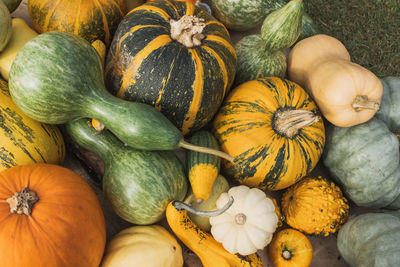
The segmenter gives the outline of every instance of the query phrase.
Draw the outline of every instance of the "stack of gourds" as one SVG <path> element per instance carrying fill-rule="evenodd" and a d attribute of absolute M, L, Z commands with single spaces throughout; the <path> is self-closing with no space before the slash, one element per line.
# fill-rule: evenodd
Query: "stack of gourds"
<path fill-rule="evenodd" d="M 345 46 L 333 37 L 321 34 L 306 13 L 301 0 L 239 1 L 215 0 L 209 9 L 202 2 L 162 0 L 130 3 L 135 8 L 128 13 L 125 1 L 74 1 L 28 0 L 28 9 L 34 31 L 23 20 L 9 16 L 21 2 L 1 0 L 0 5 L 0 74 L 6 81 L 0 80 L 0 190 L 3 201 L 0 213 L 4 226 L 0 234 L 2 255 L 0 259 L 4 266 L 40 266 L 44 264 L 56 266 L 123 266 L 128 263 L 136 266 L 183 266 L 182 243 L 196 254 L 204 266 L 263 266 L 257 251 L 267 247 L 269 260 L 276 266 L 307 266 L 312 262 L 313 250 L 307 235 L 327 236 L 339 231 L 338 247 L 345 260 L 355 266 L 370 266 L 380 256 L 370 251 L 382 249 L 399 232 L 398 213 L 364 215 L 347 221 L 349 214 L 348 196 L 357 206 L 398 209 L 400 189 L 399 154 L 397 134 L 399 129 L 396 99 L 400 86 L 400 79 L 396 77 L 377 78 L 372 72 L 353 62 Z M 106 244 L 106 215 L 93 191 L 79 175 L 62 166 L 67 151 L 62 134 L 67 135 L 79 146 L 97 154 L 104 163 L 102 191 L 116 213 L 133 226 L 118 233 Z M 234 46 L 227 29 L 247 30 L 262 22 L 260 34 L 246 36 Z M 321 158 L 334 180 L 310 175 Z M 397 257 L 389 254 L 379 266 L 400 264 Z M 185 160 L 180 160 L 175 153 L 175 149 L 186 149 Z M 165 218 L 174 235 L 159 224 Z M 390 226 L 395 235 L 381 233 Z M 383 222 L 375 227 L 370 223 L 377 218 Z M 270 191 L 277 191 L 281 206 Z M 363 232 L 373 232 L 374 236 L 362 237 Z M 62 125 L 63 133 L 55 125 Z M 19 242 L 21 246 L 8 246 Z"/>

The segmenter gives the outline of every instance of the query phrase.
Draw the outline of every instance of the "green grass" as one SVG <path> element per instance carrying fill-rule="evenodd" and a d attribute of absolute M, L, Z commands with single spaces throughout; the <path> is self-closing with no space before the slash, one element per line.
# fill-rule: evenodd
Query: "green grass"
<path fill-rule="evenodd" d="M 320 27 L 321 32 L 335 37 L 343 42 L 350 54 L 353 62 L 357 63 L 367 68 L 380 77 L 391 76 L 400 76 L 400 0 L 304 0 L 305 10 L 313 19 L 316 24 Z"/>

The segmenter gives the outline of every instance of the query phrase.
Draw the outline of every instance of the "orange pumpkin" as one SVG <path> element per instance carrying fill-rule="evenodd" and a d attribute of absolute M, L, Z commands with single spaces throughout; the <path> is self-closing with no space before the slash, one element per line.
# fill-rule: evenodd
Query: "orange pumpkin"
<path fill-rule="evenodd" d="M 24 266 L 28 267 L 51 266 L 83 266 L 87 267 L 99 265 L 104 251 L 106 236 L 105 221 L 101 206 L 95 194 L 89 185 L 79 175 L 68 169 L 57 165 L 39 163 L 30 165 L 12 167 L 0 172 L 0 258 L 1 266 L 5 267 Z"/>
<path fill-rule="evenodd" d="M 67 32 L 80 35 L 91 43 L 98 39 L 102 41 L 108 46 L 111 42 L 114 33 L 123 17 L 126 13 L 126 5 L 124 0 L 61 0 L 57 1 L 49 0 L 28 0 L 28 7 L 29 15 L 33 25 L 37 32 L 42 33 L 55 30 Z"/>

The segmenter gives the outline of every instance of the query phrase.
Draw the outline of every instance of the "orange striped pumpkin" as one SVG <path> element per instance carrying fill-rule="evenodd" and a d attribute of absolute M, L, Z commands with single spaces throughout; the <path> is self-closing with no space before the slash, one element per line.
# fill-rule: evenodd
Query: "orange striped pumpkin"
<path fill-rule="evenodd" d="M 245 82 L 231 91 L 222 105 L 213 122 L 213 132 L 219 143 L 222 150 L 235 158 L 233 162 L 222 161 L 222 171 L 227 178 L 231 178 L 250 187 L 268 188 L 270 190 L 278 190 L 286 188 L 295 183 L 313 170 L 322 154 L 325 142 L 325 130 L 322 118 L 316 105 L 310 96 L 298 85 L 288 80 L 275 77 L 269 77 Z"/>
<path fill-rule="evenodd" d="M 115 95 L 124 99 L 146 103 L 154 106 L 166 116 L 185 134 L 192 132 L 201 128 L 210 120 L 217 111 L 232 83 L 236 69 L 236 54 L 228 32 L 224 26 L 204 10 L 188 2 L 161 0 L 141 5 L 130 12 L 121 22 L 116 32 L 107 56 L 105 69 L 107 88 Z M 196 25 L 189 29 L 183 29 L 186 25 Z"/>
<path fill-rule="evenodd" d="M 98 39 L 103 41 L 108 47 L 112 39 L 114 33 L 126 12 L 125 0 L 57 0 L 28 0 L 28 11 L 33 25 L 37 32 L 42 33 L 55 30 L 73 33 L 81 36 L 91 43 Z"/>

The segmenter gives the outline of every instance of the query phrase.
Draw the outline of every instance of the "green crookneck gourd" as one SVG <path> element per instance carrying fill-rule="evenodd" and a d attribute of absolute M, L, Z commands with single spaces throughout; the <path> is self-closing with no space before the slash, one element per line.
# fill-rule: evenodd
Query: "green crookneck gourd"
<path fill-rule="evenodd" d="M 142 225 L 154 223 L 162 219 L 165 214 L 165 210 L 169 202 L 173 200 L 183 200 L 187 192 L 188 184 L 184 169 L 182 164 L 172 151 L 151 151 L 139 150 L 126 146 L 109 131 L 105 130 L 98 134 L 96 130 L 88 123 L 89 119 L 82 118 L 77 120 L 72 121 L 66 124 L 66 128 L 68 133 L 75 142 L 82 147 L 98 154 L 104 162 L 103 191 L 106 197 L 110 202 L 115 212 L 121 217 L 129 222 Z"/>
<path fill-rule="evenodd" d="M 122 100 L 110 94 L 105 88 L 102 62 L 96 50 L 82 37 L 68 33 L 55 31 L 38 35 L 25 44 L 16 57 L 12 65 L 10 72 L 9 84 L 11 96 L 18 107 L 30 117 L 38 121 L 53 124 L 62 124 L 72 120 L 85 117 L 94 118 L 100 122 L 124 143 L 135 148 L 147 150 L 170 150 L 181 147 L 195 150 L 199 148 L 184 141 L 182 134 L 163 114 L 150 105 Z M 227 156 L 228 161 L 233 159 L 229 156 L 216 150 L 200 148 L 205 153 L 215 153 L 220 156 Z"/>
<path fill-rule="evenodd" d="M 365 123 L 350 127 L 340 127 L 329 125 L 326 132 L 326 145 L 324 150 L 323 161 L 335 180 L 341 185 L 344 192 L 355 204 L 359 206 L 379 208 L 383 207 L 396 209 L 400 208 L 400 169 L 399 142 L 397 137 L 388 128 L 384 122 L 374 117 Z"/>
<path fill-rule="evenodd" d="M 352 218 L 340 229 L 337 240 L 337 246 L 340 253 L 344 260 L 352 267 L 378 267 L 399 266 L 400 262 L 400 249 L 397 242 L 400 238 L 400 214 L 398 210 L 392 212 L 376 213 L 365 213 Z"/>
<path fill-rule="evenodd" d="M 301 32 L 301 20 L 303 13 L 303 5 L 302 0 L 292 0 L 281 8 L 269 14 L 265 19 L 262 25 L 260 35 L 248 35 L 241 39 L 235 46 L 238 62 L 235 84 L 240 84 L 247 81 L 263 77 L 275 76 L 283 78 L 286 73 L 287 62 L 283 49 L 288 48 L 297 40 Z"/>

